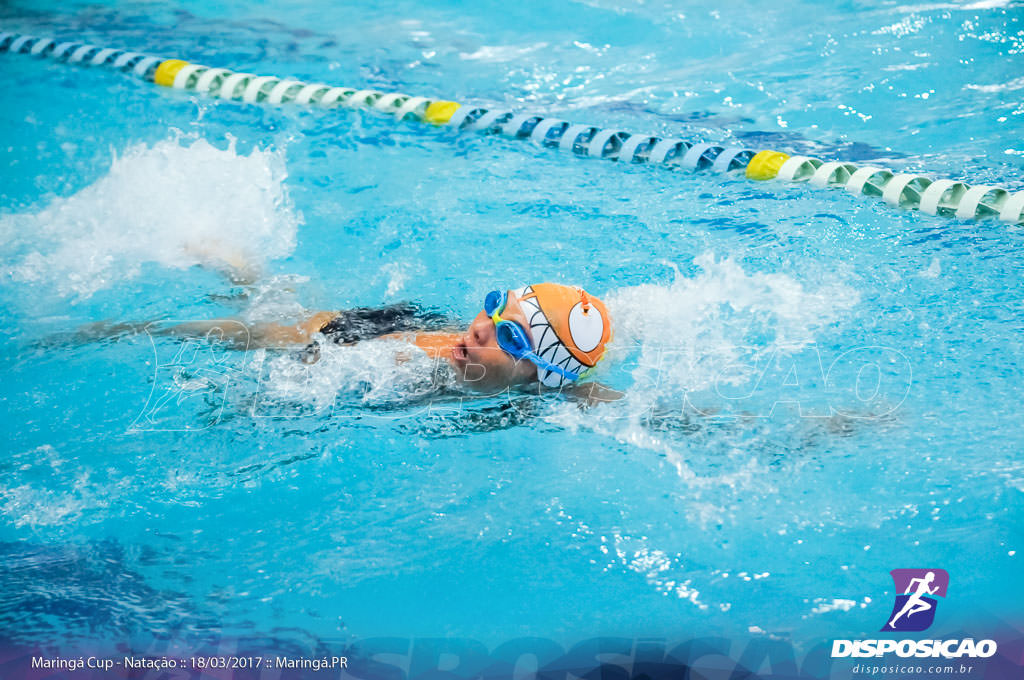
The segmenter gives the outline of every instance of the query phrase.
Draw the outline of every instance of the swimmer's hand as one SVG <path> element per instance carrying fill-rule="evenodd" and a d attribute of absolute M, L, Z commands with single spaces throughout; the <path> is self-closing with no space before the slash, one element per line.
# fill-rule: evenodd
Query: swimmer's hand
<path fill-rule="evenodd" d="M 233 283 L 239 285 L 251 285 L 260 278 L 260 271 L 258 266 L 248 260 L 241 251 L 215 239 L 198 242 L 189 242 L 182 247 L 186 254 L 195 258 L 200 266 L 213 269 L 222 273 Z"/>
<path fill-rule="evenodd" d="M 597 382 L 587 382 L 578 384 L 562 389 L 569 397 L 579 401 L 581 407 L 590 407 L 603 403 L 607 403 L 615 401 L 624 397 L 625 393 L 614 389 Z"/>

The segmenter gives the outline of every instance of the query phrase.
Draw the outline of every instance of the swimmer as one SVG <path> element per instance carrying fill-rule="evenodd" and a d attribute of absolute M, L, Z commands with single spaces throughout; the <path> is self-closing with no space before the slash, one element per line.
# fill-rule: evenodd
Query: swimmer
<path fill-rule="evenodd" d="M 473 388 L 485 390 L 538 384 L 551 388 L 578 385 L 604 357 L 606 345 L 612 334 L 611 319 L 603 302 L 580 288 L 552 283 L 542 283 L 513 290 L 492 290 L 484 299 L 482 309 L 464 332 L 428 328 L 439 319 L 410 305 L 400 305 L 378 309 L 360 309 L 338 312 L 319 312 L 297 325 L 258 328 L 260 341 L 275 345 L 309 343 L 304 354 L 311 363 L 318 358 L 317 336 L 338 344 L 347 344 L 375 338 L 406 340 L 435 358 L 445 359 L 452 365 L 459 380 Z"/>
<path fill-rule="evenodd" d="M 260 323 L 245 325 L 237 319 L 219 319 L 181 324 L 165 329 L 151 323 L 144 328 L 153 335 L 208 336 L 242 347 L 303 348 L 297 357 L 308 364 L 318 362 L 323 341 L 343 345 L 376 340 L 403 340 L 451 366 L 458 381 L 465 387 L 481 391 L 535 386 L 568 390 L 593 402 L 614 400 L 622 394 L 598 384 L 584 382 L 605 355 L 606 346 L 612 337 L 612 321 L 604 303 L 581 288 L 553 283 L 540 283 L 510 290 L 493 289 L 483 300 L 482 309 L 464 331 L 456 331 L 444 316 L 406 303 L 382 307 L 317 312 L 295 324 Z M 94 336 L 141 330 L 137 324 L 106 325 Z"/>

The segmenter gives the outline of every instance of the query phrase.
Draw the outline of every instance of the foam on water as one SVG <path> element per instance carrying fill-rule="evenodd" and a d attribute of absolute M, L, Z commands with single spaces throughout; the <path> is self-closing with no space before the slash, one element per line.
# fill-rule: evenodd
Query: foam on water
<path fill-rule="evenodd" d="M 47 444 L 25 451 L 12 452 L 10 456 L 12 468 L 17 470 L 18 475 L 8 474 L 0 483 L 0 510 L 6 517 L 13 518 L 15 527 L 29 527 L 36 530 L 46 527 L 58 527 L 95 521 L 95 515 L 102 516 L 109 512 L 110 499 L 123 491 L 121 482 L 112 482 L 103 475 L 77 466 L 75 460 L 70 460 L 52 445 Z"/>
<path fill-rule="evenodd" d="M 246 154 L 237 152 L 233 139 L 227 149 L 219 149 L 203 139 L 190 140 L 177 136 L 150 146 L 139 143 L 114 156 L 107 174 L 70 197 L 56 199 L 39 212 L 0 216 L 0 233 L 17 251 L 11 271 L 16 281 L 49 286 L 62 295 L 85 298 L 120 281 L 138 276 L 142 263 L 155 262 L 168 267 L 183 268 L 202 263 L 241 260 L 255 267 L 294 250 L 296 231 L 302 219 L 293 206 L 283 183 L 285 174 L 282 152 L 256 149 Z"/>
<path fill-rule="evenodd" d="M 262 375 L 258 408 L 274 409 L 307 408 L 323 413 L 337 405 L 374 406 L 391 406 L 414 403 L 423 398 L 438 394 L 439 390 L 455 386 L 452 373 L 446 361 L 433 358 L 409 343 L 399 340 L 378 340 L 341 346 L 321 338 L 320 358 L 315 364 L 305 364 L 290 355 L 258 356 Z"/>
<path fill-rule="evenodd" d="M 616 325 L 615 353 L 637 348 L 641 355 L 633 375 L 638 383 L 650 381 L 652 371 L 657 371 L 657 382 L 663 389 L 692 390 L 705 388 L 722 379 L 724 369 L 735 367 L 751 350 L 766 356 L 782 351 L 796 351 L 814 340 L 818 330 L 840 317 L 858 302 L 858 292 L 839 281 L 826 284 L 817 290 L 810 290 L 792 277 L 777 273 L 748 273 L 732 258 L 718 259 L 714 253 L 705 252 L 693 261 L 701 270 L 696 277 L 687 278 L 678 274 L 670 285 L 645 284 L 616 291 L 608 296 L 607 303 Z M 736 382 L 746 377 L 731 371 L 728 378 Z"/>

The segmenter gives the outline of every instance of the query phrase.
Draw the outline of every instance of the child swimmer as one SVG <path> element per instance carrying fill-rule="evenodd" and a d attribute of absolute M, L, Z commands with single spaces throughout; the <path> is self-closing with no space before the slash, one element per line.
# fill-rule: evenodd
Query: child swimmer
<path fill-rule="evenodd" d="M 249 346 L 282 347 L 307 345 L 301 359 L 311 364 L 319 359 L 321 341 L 346 344 L 377 339 L 405 340 L 436 359 L 445 359 L 452 367 L 459 382 L 474 390 L 491 390 L 532 385 L 580 391 L 580 384 L 605 356 L 606 345 L 612 338 L 612 320 L 603 302 L 580 288 L 552 283 L 540 283 L 513 290 L 488 292 L 482 309 L 463 334 L 440 328 L 442 318 L 409 305 L 397 305 L 376 309 L 362 308 L 338 312 L 322 311 L 295 325 L 264 323 L 245 327 L 244 340 Z M 223 331 L 226 324 L 218 320 L 178 325 L 159 334 L 188 335 L 203 334 L 215 329 Z M 621 395 L 595 383 L 588 391 L 591 400 L 606 401 Z M 240 342 L 243 338 L 236 334 L 222 339 Z"/>

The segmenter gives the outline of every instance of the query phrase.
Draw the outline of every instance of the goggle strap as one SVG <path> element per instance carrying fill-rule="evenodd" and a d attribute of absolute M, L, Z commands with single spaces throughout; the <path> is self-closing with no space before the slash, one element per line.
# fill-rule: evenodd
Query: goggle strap
<path fill-rule="evenodd" d="M 556 365 L 544 359 L 533 352 L 526 352 L 523 356 L 542 368 L 555 373 L 565 378 L 572 380 L 578 380 L 580 376 L 576 373 Z"/>

